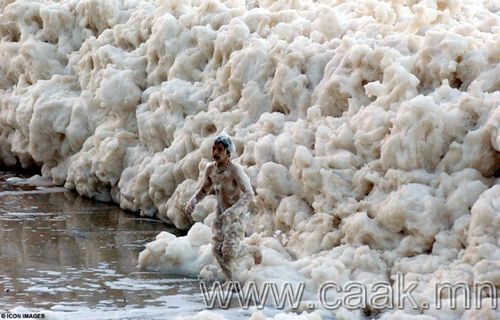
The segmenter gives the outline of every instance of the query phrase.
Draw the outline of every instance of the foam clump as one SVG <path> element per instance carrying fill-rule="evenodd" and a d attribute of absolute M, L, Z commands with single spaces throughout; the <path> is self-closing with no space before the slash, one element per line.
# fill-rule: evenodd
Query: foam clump
<path fill-rule="evenodd" d="M 317 313 L 308 313 L 306 312 L 301 314 L 291 313 L 278 313 L 272 317 L 266 317 L 261 311 L 256 311 L 247 319 L 252 320 L 264 320 L 268 319 L 277 320 L 288 320 L 286 319 L 295 320 L 320 320 L 321 316 Z M 179 316 L 174 319 L 178 320 L 221 320 L 230 319 L 231 315 L 225 317 L 214 312 L 204 310 L 194 315 L 188 316 Z"/>
<path fill-rule="evenodd" d="M 0 161 L 2 165 L 40 166 L 44 178 L 89 197 L 116 203 L 143 216 L 155 217 L 190 233 L 182 238 L 163 232 L 140 253 L 139 264 L 142 268 L 211 279 L 221 277 L 211 253 L 210 241 L 215 199 L 209 195 L 195 207 L 192 221 L 184 211 L 185 202 L 193 194 L 210 158 L 211 143 L 216 135 L 225 131 L 234 140 L 235 152 L 231 160 L 243 166 L 257 195 L 250 207 L 246 243 L 262 247 L 263 263 L 257 266 L 243 258 L 238 278 L 243 281 L 307 282 L 307 295 L 313 295 L 324 281 L 358 281 L 370 287 L 377 280 L 392 282 L 398 272 L 419 283 L 417 302 L 430 302 L 433 284 L 444 281 L 490 282 L 499 287 L 498 213 L 500 154 L 500 60 L 498 5 L 493 2 L 478 3 L 455 1 L 386 2 L 378 1 L 339 2 L 331 1 L 158 1 L 98 0 L 32 1 L 0 1 Z M 496 317 L 491 309 L 468 310 L 428 310 L 417 316 L 410 310 L 383 310 L 382 319 L 414 319 Z M 337 318 L 360 318 L 361 310 L 338 309 Z"/>
<path fill-rule="evenodd" d="M 147 268 L 151 270 L 163 271 L 167 271 L 174 274 L 192 276 L 196 277 L 205 265 L 214 264 L 214 260 L 212 256 L 210 243 L 211 233 L 208 227 L 200 223 L 196 223 L 185 237 L 177 237 L 170 233 L 164 231 L 157 235 L 156 240 L 147 244 L 145 250 L 139 255 L 139 268 Z"/>

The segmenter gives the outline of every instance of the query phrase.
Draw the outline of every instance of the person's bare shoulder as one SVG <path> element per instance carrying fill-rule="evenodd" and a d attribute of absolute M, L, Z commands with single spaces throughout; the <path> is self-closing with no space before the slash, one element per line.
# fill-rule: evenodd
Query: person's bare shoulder
<path fill-rule="evenodd" d="M 246 176 L 246 174 L 243 167 L 241 165 L 231 162 L 231 163 L 228 169 L 230 170 L 232 176 L 237 176 L 235 175 L 242 176 Z"/>
<path fill-rule="evenodd" d="M 209 162 L 206 166 L 206 169 L 212 169 L 216 166 L 216 162 L 215 161 L 211 161 L 213 162 Z"/>
<path fill-rule="evenodd" d="M 237 183 L 243 191 L 247 192 L 247 191 L 252 193 L 253 195 L 253 190 L 251 184 L 250 178 L 249 177 L 246 173 L 243 166 L 236 164 L 232 163 L 229 170 L 232 177 Z"/>
<path fill-rule="evenodd" d="M 206 166 L 205 170 L 206 170 L 207 175 L 208 175 L 212 174 L 215 167 L 216 167 L 216 163 L 214 162 L 209 162 Z"/>

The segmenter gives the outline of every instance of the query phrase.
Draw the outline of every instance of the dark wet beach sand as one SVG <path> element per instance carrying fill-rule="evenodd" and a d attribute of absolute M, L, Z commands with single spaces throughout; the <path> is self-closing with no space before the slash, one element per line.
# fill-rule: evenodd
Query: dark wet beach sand
<path fill-rule="evenodd" d="M 194 279 L 184 279 L 154 272 L 141 272 L 136 267 L 139 252 L 162 231 L 176 232 L 176 230 L 154 219 L 141 218 L 138 214 L 123 211 L 114 204 L 105 204 L 81 197 L 74 193 L 56 187 L 43 188 L 27 185 L 16 185 L 5 181 L 14 176 L 26 178 L 30 176 L 0 171 L 0 289 L 2 294 L 0 300 L 0 311 L 4 312 L 19 306 L 35 310 L 70 311 L 100 310 L 104 312 L 161 306 L 174 309 L 178 306 L 167 303 L 162 297 L 188 293 L 198 289 L 198 282 Z"/>

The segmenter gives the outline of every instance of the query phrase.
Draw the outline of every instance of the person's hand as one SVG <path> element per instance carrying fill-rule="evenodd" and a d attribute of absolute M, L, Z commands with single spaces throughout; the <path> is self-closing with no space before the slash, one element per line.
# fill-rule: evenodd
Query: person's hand
<path fill-rule="evenodd" d="M 186 205 L 184 210 L 185 210 L 186 213 L 190 215 L 193 211 L 195 206 L 195 202 L 194 199 L 190 199 Z"/>

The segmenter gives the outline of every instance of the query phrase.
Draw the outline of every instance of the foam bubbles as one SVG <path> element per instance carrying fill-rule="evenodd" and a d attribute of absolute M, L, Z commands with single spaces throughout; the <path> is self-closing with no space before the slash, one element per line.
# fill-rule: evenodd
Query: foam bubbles
<path fill-rule="evenodd" d="M 75 1 L 61 1 L 5 1 L 0 4 L 0 160 L 5 165 L 40 166 L 44 177 L 92 198 L 114 202 L 141 215 L 158 218 L 180 229 L 191 230 L 185 238 L 161 233 L 140 255 L 140 267 L 214 279 L 220 276 L 210 252 L 210 228 L 215 200 L 209 196 L 194 209 L 194 226 L 183 210 L 186 200 L 192 195 L 209 159 L 212 139 L 223 131 L 233 138 L 236 151 L 232 159 L 243 166 L 257 195 L 250 208 L 247 244 L 259 244 L 263 251 L 263 265 L 241 261 L 240 280 L 306 281 L 312 294 L 324 280 L 370 282 L 374 279 L 388 280 L 399 271 L 421 282 L 420 299 L 427 300 L 431 292 L 425 282 L 466 277 L 472 281 L 491 281 L 498 286 L 498 173 L 500 161 L 500 93 L 498 7 L 492 1 L 481 3 L 451 1 L 383 2 L 374 0 L 354 2 L 317 1 Z M 403 311 L 385 313 L 382 318 L 395 319 L 410 317 Z M 360 311 L 339 310 L 336 317 L 356 318 Z M 493 311 L 485 309 L 478 313 L 463 311 L 464 317 L 487 316 Z M 420 317 L 440 316 L 452 311 L 434 311 Z"/>

